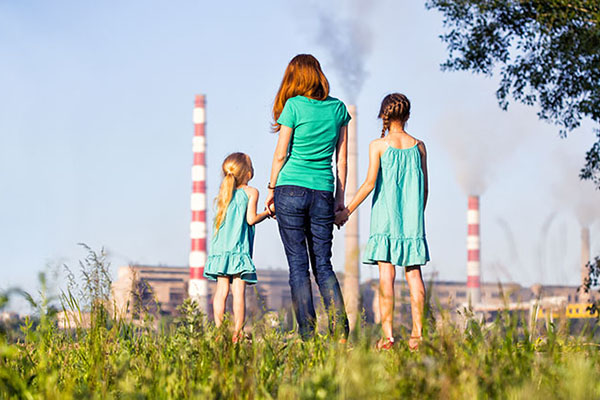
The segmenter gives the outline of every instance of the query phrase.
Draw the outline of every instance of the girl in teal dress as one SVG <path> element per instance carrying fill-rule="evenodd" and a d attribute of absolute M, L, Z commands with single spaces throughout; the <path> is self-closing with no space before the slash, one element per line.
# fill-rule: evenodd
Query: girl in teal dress
<path fill-rule="evenodd" d="M 396 92 L 385 97 L 381 105 L 379 116 L 383 121 L 382 137 L 371 142 L 369 149 L 369 164 L 367 178 L 345 209 L 336 214 L 336 225 L 343 225 L 350 215 L 374 189 L 370 228 L 370 236 L 363 255 L 363 262 L 369 264 L 378 264 L 380 275 L 379 304 L 382 329 L 385 337 L 377 342 L 378 349 L 390 349 L 394 343 L 392 327 L 394 306 L 394 296 L 395 266 L 403 266 L 410 293 L 412 321 L 412 329 L 409 345 L 410 349 L 416 350 L 421 340 L 425 290 L 420 267 L 430 260 L 424 225 L 424 214 L 428 193 L 428 184 L 425 146 L 423 142 L 408 134 L 404 129 L 410 114 L 410 102 L 405 96 Z"/>
<path fill-rule="evenodd" d="M 259 194 L 257 189 L 247 185 L 254 173 L 250 157 L 243 153 L 233 153 L 224 160 L 222 167 L 224 177 L 216 200 L 217 206 L 217 211 L 215 219 L 215 231 L 211 240 L 210 251 L 204 270 L 204 275 L 207 279 L 218 282 L 213 301 L 213 310 L 215 322 L 217 327 L 221 326 L 223 320 L 226 300 L 231 286 L 233 297 L 234 329 L 233 341 L 238 342 L 241 336 L 245 314 L 245 289 L 246 283 L 253 284 L 257 282 L 256 270 L 252 258 L 254 235 L 254 225 L 268 217 L 268 212 L 256 213 L 258 198 Z"/>

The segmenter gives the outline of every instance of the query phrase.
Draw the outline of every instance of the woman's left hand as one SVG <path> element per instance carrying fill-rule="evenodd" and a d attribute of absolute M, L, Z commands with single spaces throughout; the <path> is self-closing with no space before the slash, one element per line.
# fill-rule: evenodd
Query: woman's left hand
<path fill-rule="evenodd" d="M 269 213 L 271 217 L 275 216 L 274 207 L 274 190 L 269 188 L 265 203 L 266 208 Z"/>

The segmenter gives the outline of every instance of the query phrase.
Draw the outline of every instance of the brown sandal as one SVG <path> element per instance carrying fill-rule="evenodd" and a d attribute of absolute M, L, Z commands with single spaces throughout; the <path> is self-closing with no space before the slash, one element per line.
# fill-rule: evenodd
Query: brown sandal
<path fill-rule="evenodd" d="M 390 338 L 383 338 L 379 339 L 376 345 L 376 349 L 380 351 L 383 350 L 389 350 L 393 347 L 395 342 L 393 337 L 388 337 Z"/>

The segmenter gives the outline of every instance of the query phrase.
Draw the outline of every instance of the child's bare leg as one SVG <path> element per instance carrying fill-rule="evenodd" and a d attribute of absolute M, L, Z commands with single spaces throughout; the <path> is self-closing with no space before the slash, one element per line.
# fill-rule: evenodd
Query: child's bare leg
<path fill-rule="evenodd" d="M 220 327 L 223 321 L 225 309 L 225 305 L 226 301 L 229 291 L 229 277 L 217 277 L 217 287 L 214 295 L 213 302 L 213 311 L 215 323 L 217 327 Z"/>
<path fill-rule="evenodd" d="M 239 337 L 241 330 L 242 330 L 245 317 L 245 292 L 246 282 L 236 275 L 233 280 L 232 288 L 233 298 L 234 328 L 234 338 Z"/>
<path fill-rule="evenodd" d="M 422 332 L 425 297 L 425 288 L 422 277 L 420 266 L 411 266 L 406 268 L 405 274 L 410 293 L 412 324 L 412 328 L 411 337 L 420 339 Z"/>
<path fill-rule="evenodd" d="M 389 263 L 379 262 L 379 278 L 380 282 L 379 295 L 379 304 L 381 324 L 383 332 L 386 338 L 393 337 L 393 322 L 394 300 L 394 284 L 396 273 L 395 266 Z"/>

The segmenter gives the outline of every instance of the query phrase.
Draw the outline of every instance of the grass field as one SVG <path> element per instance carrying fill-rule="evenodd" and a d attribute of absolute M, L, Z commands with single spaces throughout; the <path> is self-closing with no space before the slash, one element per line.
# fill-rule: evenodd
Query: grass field
<path fill-rule="evenodd" d="M 93 283 L 104 284 L 91 264 L 81 296 L 62 295 L 64 307 L 88 307 L 93 312 L 89 329 L 59 330 L 49 300 L 43 296 L 35 301 L 39 319 L 24 321 L 18 333 L 5 328 L 0 335 L 0 398 L 17 399 L 122 398 L 126 399 L 199 398 L 369 399 L 428 398 L 455 399 L 600 399 L 600 357 L 597 345 L 587 335 L 571 336 L 565 328 L 543 323 L 536 329 L 529 329 L 530 321 L 522 321 L 518 315 L 501 314 L 494 323 L 484 324 L 468 316 L 460 325 L 451 322 L 444 312 L 430 314 L 424 341 L 419 351 L 412 353 L 401 339 L 393 350 L 379 353 L 372 348 L 379 334 L 377 328 L 363 324 L 346 346 L 322 335 L 309 342 L 301 342 L 294 333 L 284 332 L 259 321 L 253 328 L 253 340 L 232 345 L 227 329 L 216 330 L 189 301 L 180 308 L 181 315 L 169 324 L 158 324 L 149 316 L 138 325 L 113 318 L 100 300 L 107 294 Z"/>

